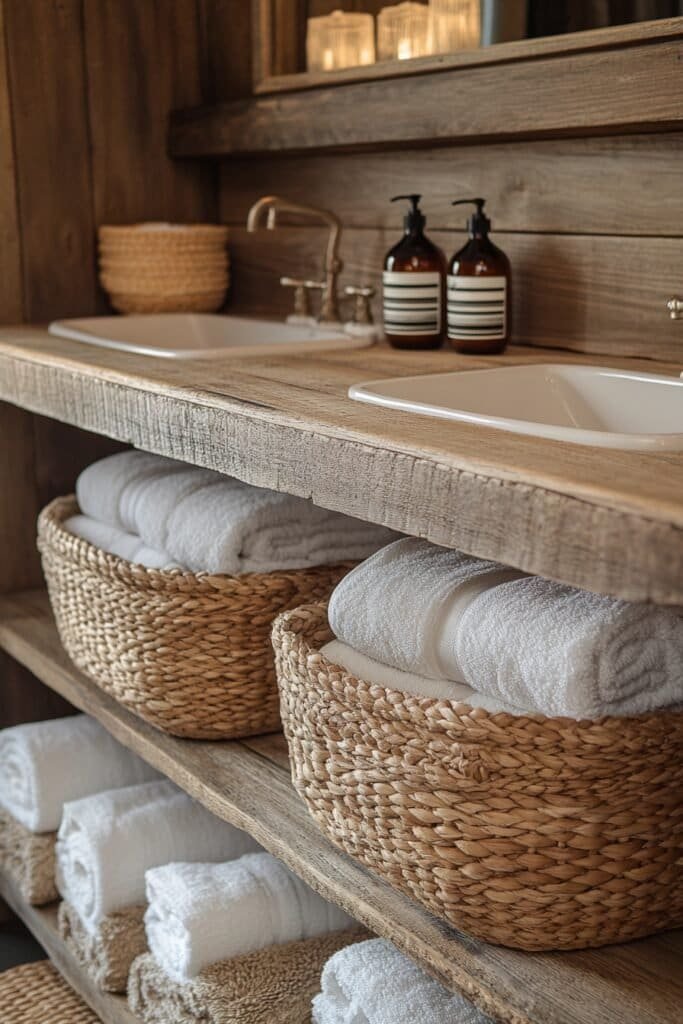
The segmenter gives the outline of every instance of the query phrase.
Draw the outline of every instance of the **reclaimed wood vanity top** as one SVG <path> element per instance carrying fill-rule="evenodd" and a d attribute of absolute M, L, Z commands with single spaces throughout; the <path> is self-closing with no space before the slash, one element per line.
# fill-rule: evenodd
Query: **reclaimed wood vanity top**
<path fill-rule="evenodd" d="M 381 345 L 366 349 L 294 355 L 228 357 L 198 361 L 148 358 L 51 337 L 43 327 L 0 328 L 0 399 L 151 451 L 232 474 L 251 483 L 310 497 L 318 504 L 581 587 L 636 600 L 683 606 L 683 453 L 647 453 L 580 446 L 360 404 L 347 398 L 349 385 L 374 378 L 545 361 L 602 364 L 677 375 L 682 367 L 666 363 L 517 347 L 498 357 L 460 356 L 449 350 L 432 353 L 397 352 Z"/>

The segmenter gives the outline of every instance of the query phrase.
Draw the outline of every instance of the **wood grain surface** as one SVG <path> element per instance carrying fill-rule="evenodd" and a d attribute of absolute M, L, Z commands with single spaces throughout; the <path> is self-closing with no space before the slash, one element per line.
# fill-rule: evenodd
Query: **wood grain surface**
<path fill-rule="evenodd" d="M 672 453 L 653 454 L 586 447 L 405 414 L 352 402 L 347 397 L 348 386 L 359 381 L 433 371 L 461 370 L 548 360 L 548 352 L 517 347 L 500 358 L 463 357 L 451 352 L 401 354 L 384 347 L 301 356 L 244 357 L 227 360 L 181 361 L 159 360 L 99 349 L 51 337 L 41 330 L 21 327 L 0 330 L 0 398 L 71 424 L 155 452 L 231 474 L 250 483 L 312 498 L 317 504 L 588 589 L 634 599 L 683 606 L 683 455 Z M 608 363 L 676 374 L 675 365 L 610 358 Z M 557 352 L 553 360 L 605 363 L 604 358 Z"/>

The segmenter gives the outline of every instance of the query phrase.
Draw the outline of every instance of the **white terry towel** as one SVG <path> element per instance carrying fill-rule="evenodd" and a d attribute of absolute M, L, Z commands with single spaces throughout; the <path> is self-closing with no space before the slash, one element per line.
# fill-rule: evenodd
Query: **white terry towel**
<path fill-rule="evenodd" d="M 314 506 L 309 500 L 249 485 L 213 471 L 195 468 L 140 452 L 124 452 L 109 457 L 83 470 L 77 483 L 77 496 L 83 513 L 137 535 L 153 549 L 167 551 L 171 558 L 192 571 L 232 574 L 294 569 L 363 558 L 397 537 L 393 531 Z M 116 500 L 102 496 L 102 490 L 114 490 Z"/>
<path fill-rule="evenodd" d="M 506 712 L 513 715 L 525 715 L 529 712 L 476 691 L 466 684 L 450 680 L 437 680 L 396 669 L 381 663 L 355 650 L 341 641 L 333 640 L 322 647 L 321 652 L 332 663 L 344 669 L 356 678 L 366 682 L 417 696 L 451 701 L 468 705 L 474 708 L 482 708 L 491 713 Z"/>
<path fill-rule="evenodd" d="M 146 877 L 148 908 L 145 919 L 149 947 L 157 962 L 168 976 L 179 983 L 192 979 L 204 968 L 216 962 L 256 951 L 265 947 L 318 936 L 349 927 L 352 922 L 348 915 L 319 896 L 275 858 L 265 852 L 249 854 L 228 863 L 212 864 L 171 863 L 148 871 Z"/>
<path fill-rule="evenodd" d="M 116 555 L 130 562 L 154 569 L 163 569 L 182 568 L 179 564 L 174 562 L 166 552 L 156 550 L 143 542 L 140 537 L 94 519 L 83 514 L 77 514 L 65 520 L 63 525 L 69 532 L 106 552 Z"/>
<path fill-rule="evenodd" d="M 313 999 L 313 1024 L 492 1024 L 491 1020 L 463 997 L 449 991 L 415 965 L 389 942 L 383 939 L 373 939 L 348 946 L 333 955 L 324 967 L 321 980 L 322 992 Z"/>
<path fill-rule="evenodd" d="M 73 905 L 88 930 L 93 933 L 104 916 L 124 907 L 145 902 L 145 870 L 175 860 L 221 861 L 260 848 L 250 836 L 214 816 L 167 780 L 102 793 L 66 805 L 57 840 L 57 886 L 63 898 Z"/>
<path fill-rule="evenodd" d="M 158 778 L 158 773 L 139 758 L 120 744 L 95 720 L 84 714 L 64 718 L 16 726 L 0 731 L 0 804 L 27 829 L 38 833 L 56 831 L 61 821 L 64 803 L 84 797 L 105 789 L 127 786 Z"/>
<path fill-rule="evenodd" d="M 467 683 L 471 688 L 498 701 L 546 715 L 593 719 L 608 715 L 631 715 L 679 705 L 683 702 L 683 618 L 666 609 L 630 603 L 576 589 L 407 537 L 380 551 L 346 576 L 333 592 L 329 608 L 330 625 L 337 638 L 363 654 L 392 667 L 419 675 Z"/>

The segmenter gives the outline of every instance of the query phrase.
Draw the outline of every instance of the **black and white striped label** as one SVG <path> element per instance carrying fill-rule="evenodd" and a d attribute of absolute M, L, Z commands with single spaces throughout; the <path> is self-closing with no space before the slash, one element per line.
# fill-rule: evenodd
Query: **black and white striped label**
<path fill-rule="evenodd" d="M 441 333 L 441 276 L 439 272 L 395 272 L 385 271 L 383 275 L 383 307 L 384 329 L 387 334 L 426 335 L 433 335 Z"/>
<path fill-rule="evenodd" d="M 447 281 L 447 328 L 448 338 L 456 340 L 470 340 L 474 339 L 491 340 L 504 338 L 506 333 L 506 324 L 507 282 L 505 276 L 486 276 L 478 277 L 449 275 Z"/>

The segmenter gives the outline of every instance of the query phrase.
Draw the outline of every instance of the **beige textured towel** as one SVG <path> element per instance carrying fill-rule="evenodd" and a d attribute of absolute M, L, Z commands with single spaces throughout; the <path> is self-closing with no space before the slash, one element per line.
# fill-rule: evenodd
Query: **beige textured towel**
<path fill-rule="evenodd" d="M 309 1024 L 312 998 L 319 991 L 321 971 L 328 959 L 341 948 L 369 936 L 361 927 L 315 938 L 284 944 L 215 964 L 205 969 L 192 981 L 180 984 L 171 981 L 149 953 L 137 959 L 130 970 L 128 997 L 131 1010 L 145 1024 L 276 1024 Z"/>
<path fill-rule="evenodd" d="M 55 881 L 55 854 L 56 832 L 36 834 L 31 832 L 4 810 L 0 810 L 0 869 L 16 883 L 24 899 L 32 905 L 42 905 L 55 901 L 58 897 Z"/>
<path fill-rule="evenodd" d="M 126 993 L 129 971 L 134 960 L 147 950 L 144 922 L 145 905 L 134 905 L 112 913 L 104 917 L 92 935 L 85 927 L 75 908 L 64 900 L 60 905 L 58 915 L 59 933 L 65 944 L 100 989 L 113 993 Z"/>

